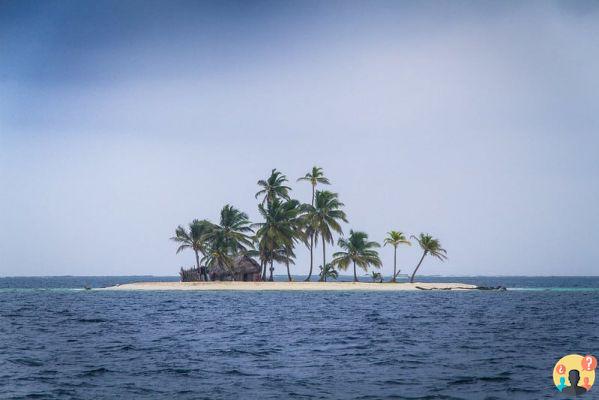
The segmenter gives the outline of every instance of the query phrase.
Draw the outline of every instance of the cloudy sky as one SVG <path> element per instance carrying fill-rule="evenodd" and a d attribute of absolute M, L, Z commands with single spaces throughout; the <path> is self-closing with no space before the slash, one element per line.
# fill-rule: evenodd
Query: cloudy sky
<path fill-rule="evenodd" d="M 276 167 L 290 177 L 296 198 L 309 202 L 310 185 L 294 182 L 314 164 L 322 166 L 346 206 L 350 228 L 364 230 L 379 242 L 391 228 L 409 233 L 428 232 L 439 238 L 450 256 L 446 263 L 426 260 L 422 273 L 454 275 L 587 275 L 597 273 L 599 229 L 599 5 L 591 2 L 444 2 L 320 1 L 272 2 L 36 1 L 0 0 L 0 275 L 175 275 L 181 265 L 193 264 L 192 254 L 175 255 L 175 245 L 168 240 L 177 225 L 198 217 L 215 220 L 221 207 L 229 202 L 257 219 L 256 182 Z M 398 262 L 407 272 L 419 258 L 417 248 L 401 250 Z M 300 250 L 295 273 L 307 272 L 308 250 Z M 392 249 L 381 249 L 386 271 L 392 268 Z"/>

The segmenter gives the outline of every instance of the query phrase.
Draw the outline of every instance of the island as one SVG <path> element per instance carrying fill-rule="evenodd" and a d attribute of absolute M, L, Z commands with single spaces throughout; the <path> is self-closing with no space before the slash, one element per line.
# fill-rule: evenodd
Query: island
<path fill-rule="evenodd" d="M 304 175 L 296 180 L 310 183 L 312 195 L 305 202 L 292 198 L 292 191 L 286 175 L 274 168 L 266 178 L 256 181 L 259 189 L 253 198 L 258 199 L 259 220 L 252 222 L 247 214 L 228 203 L 221 210 L 218 222 L 196 218 L 186 226 L 179 225 L 170 239 L 177 244 L 176 253 L 192 250 L 194 257 L 195 265 L 180 268 L 180 282 L 144 282 L 119 285 L 105 289 L 114 290 L 188 290 L 205 291 L 228 290 L 251 291 L 356 291 L 505 290 L 505 287 L 480 287 L 472 284 L 415 282 L 417 274 L 427 257 L 441 261 L 447 260 L 447 253 L 438 239 L 427 233 L 409 235 L 397 229 L 391 229 L 383 239 L 383 244 L 393 251 L 393 265 L 385 271 L 390 278 L 384 283 L 383 264 L 378 249 L 382 246 L 363 231 L 351 228 L 346 236 L 341 224 L 350 223 L 337 193 L 316 188 L 331 183 L 321 167 L 315 166 Z M 398 283 L 402 267 L 397 263 L 399 247 L 411 247 L 413 242 L 419 246 L 420 256 L 409 277 L 408 282 Z M 307 277 L 298 282 L 292 275 L 292 268 L 298 260 L 296 255 L 303 247 L 309 252 L 309 264 L 306 263 Z M 287 282 L 274 279 L 275 265 L 285 266 Z M 353 282 L 337 281 L 341 271 L 352 271 Z M 372 282 L 360 282 L 359 271 L 368 275 Z M 314 260 L 317 246 L 322 253 L 320 265 Z M 327 260 L 327 246 L 333 250 Z M 333 238 L 338 235 L 336 246 Z"/>
<path fill-rule="evenodd" d="M 255 282 L 233 281 L 201 281 L 199 282 L 142 282 L 119 285 L 95 290 L 138 291 L 410 291 L 433 290 L 456 291 L 483 290 L 505 290 L 503 287 L 492 288 L 460 283 L 425 283 L 421 282 L 409 283 L 332 282 L 287 282 L 283 281 L 267 282 L 259 281 Z"/>

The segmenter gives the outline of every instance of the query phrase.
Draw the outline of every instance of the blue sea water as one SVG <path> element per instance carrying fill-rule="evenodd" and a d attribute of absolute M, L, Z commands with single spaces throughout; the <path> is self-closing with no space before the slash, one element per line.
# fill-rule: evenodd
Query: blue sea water
<path fill-rule="evenodd" d="M 100 287 L 126 282 L 168 279 L 144 277 L 60 277 L 52 278 L 0 278 L 0 399 L 9 399 L 451 399 L 520 399 L 561 398 L 551 380 L 553 366 L 561 356 L 572 353 L 599 355 L 599 277 L 428 277 L 421 280 L 472 283 L 491 286 L 503 285 L 513 290 L 500 292 L 118 292 L 79 290 L 85 285 Z M 584 396 L 592 399 L 598 387 Z"/>

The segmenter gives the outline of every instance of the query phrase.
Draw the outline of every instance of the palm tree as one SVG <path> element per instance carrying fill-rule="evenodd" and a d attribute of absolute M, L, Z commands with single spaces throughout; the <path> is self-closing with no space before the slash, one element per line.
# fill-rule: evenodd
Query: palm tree
<path fill-rule="evenodd" d="M 295 261 L 293 259 L 295 258 L 295 254 L 292 247 L 285 247 L 281 249 L 280 248 L 280 253 L 284 254 L 283 255 L 288 277 L 288 281 L 290 282 L 292 281 L 292 277 L 290 273 L 290 264 L 291 264 L 295 265 Z"/>
<path fill-rule="evenodd" d="M 281 198 L 287 200 L 289 199 L 289 192 L 291 188 L 283 184 L 288 181 L 287 180 L 286 176 L 280 172 L 275 169 L 271 170 L 271 174 L 267 180 L 259 180 L 257 183 L 262 189 L 256 193 L 255 197 L 257 198 L 262 195 L 265 195 L 261 203 L 262 205 L 266 202 L 272 202 L 276 197 Z"/>
<path fill-rule="evenodd" d="M 180 244 L 176 252 L 177 255 L 182 251 L 188 248 L 194 250 L 196 261 L 196 266 L 198 271 L 202 271 L 200 264 L 200 254 L 205 255 L 207 251 L 208 244 L 207 243 L 207 235 L 211 232 L 212 224 L 206 220 L 199 220 L 195 219 L 189 225 L 189 230 L 187 230 L 182 226 L 178 226 L 175 232 L 175 236 L 170 239 Z M 207 274 L 204 271 L 204 276 L 205 280 L 208 280 Z"/>
<path fill-rule="evenodd" d="M 338 271 L 334 269 L 332 265 L 330 263 L 326 265 L 324 269 L 320 265 L 319 267 L 321 272 L 319 274 L 321 278 L 320 280 L 326 282 L 328 277 L 336 280 L 338 277 Z"/>
<path fill-rule="evenodd" d="M 315 195 L 315 189 L 318 183 L 326 185 L 330 185 L 330 181 L 324 176 L 323 169 L 317 166 L 313 166 L 312 171 L 308 173 L 303 177 L 300 178 L 296 181 L 308 181 L 311 183 L 312 191 L 311 206 L 314 207 Z M 310 281 L 313 269 L 313 258 L 314 236 L 314 232 L 308 228 L 307 233 L 310 238 L 310 243 L 309 247 L 310 253 L 310 268 L 308 278 L 307 276 L 306 281 Z"/>
<path fill-rule="evenodd" d="M 405 245 L 411 246 L 411 242 L 407 239 L 403 233 L 398 231 L 390 231 L 384 241 L 384 245 L 388 244 L 394 246 L 394 271 L 393 276 L 390 282 L 396 283 L 397 274 L 402 271 L 397 271 L 397 249 L 398 245 L 403 244 L 407 244 Z"/>
<path fill-rule="evenodd" d="M 289 268 L 289 264 L 291 264 L 291 258 L 295 256 L 293 250 L 296 242 L 299 240 L 306 241 L 300 227 L 301 223 L 300 214 L 301 209 L 299 201 L 295 200 L 291 200 L 283 202 L 275 197 L 272 202 L 268 202 L 266 205 L 260 204 L 258 208 L 260 213 L 264 219 L 264 222 L 252 225 L 257 228 L 256 235 L 260 252 L 263 256 L 263 260 L 270 263 L 270 275 L 269 280 L 273 281 L 273 261 L 284 261 L 287 267 L 289 280 L 291 280 Z"/>
<path fill-rule="evenodd" d="M 378 280 L 381 284 L 382 282 L 382 274 L 379 272 L 372 271 L 370 275 L 371 279 L 372 279 L 373 283 L 376 283 Z"/>
<path fill-rule="evenodd" d="M 233 268 L 235 255 L 245 254 L 253 249 L 253 241 L 251 223 L 248 218 L 247 214 L 230 205 L 226 205 L 221 209 L 219 224 L 212 224 L 210 229 L 205 236 L 207 244 L 207 250 L 203 259 L 207 266 L 211 268 L 219 265 L 230 271 L 234 278 Z"/>
<path fill-rule="evenodd" d="M 381 246 L 376 242 L 368 241 L 368 235 L 364 232 L 350 230 L 350 234 L 348 238 L 340 238 L 337 244 L 344 251 L 336 252 L 333 256 L 332 265 L 338 265 L 340 269 L 346 270 L 350 264 L 353 264 L 354 282 L 358 282 L 356 265 L 367 271 L 369 266 L 372 265 L 376 267 L 380 267 L 382 263 L 379 257 L 378 252 L 374 249 Z"/>
<path fill-rule="evenodd" d="M 315 189 L 318 183 L 327 185 L 331 185 L 329 179 L 324 176 L 323 169 L 320 167 L 314 166 L 311 172 L 307 173 L 304 177 L 299 178 L 297 181 L 310 181 L 312 188 L 312 200 L 311 205 L 314 206 L 315 194 Z"/>
<path fill-rule="evenodd" d="M 304 206 L 304 224 L 309 227 L 308 232 L 313 232 L 316 241 L 320 235 L 322 240 L 323 252 L 323 265 L 326 265 L 326 243 L 333 243 L 333 231 L 342 235 L 342 229 L 339 222 L 341 221 L 348 222 L 345 213 L 340 209 L 345 205 L 338 200 L 338 194 L 327 191 L 316 191 L 315 196 L 315 202 L 314 206 L 308 205 Z"/>
<path fill-rule="evenodd" d="M 213 249 L 218 248 L 223 252 L 229 255 L 234 255 L 243 254 L 252 248 L 253 244 L 251 223 L 247 214 L 230 205 L 225 205 L 221 211 L 220 216 L 220 224 L 214 225 L 211 231 L 207 236 L 208 242 L 212 245 Z"/>
<path fill-rule="evenodd" d="M 267 281 L 273 281 L 274 279 L 273 275 L 274 269 L 273 262 L 282 263 L 286 262 L 287 258 L 287 254 L 283 248 L 279 248 L 273 249 L 268 248 L 268 244 L 261 249 L 261 258 L 264 262 L 263 267 L 262 280 L 265 281 L 267 280 L 267 266 L 270 265 L 270 269 L 269 267 L 270 274 Z"/>
<path fill-rule="evenodd" d="M 266 280 L 267 266 L 269 262 L 270 258 L 270 253 L 269 255 L 268 249 L 263 246 L 257 235 L 255 237 L 257 250 L 260 261 L 262 271 L 261 274 L 261 280 L 264 281 Z"/>
<path fill-rule="evenodd" d="M 213 268 L 218 266 L 222 267 L 229 272 L 233 280 L 235 280 L 235 275 L 233 270 L 234 266 L 234 261 L 233 257 L 229 252 L 227 247 L 222 241 L 218 241 L 210 245 L 209 250 L 202 260 L 209 268 Z"/>
<path fill-rule="evenodd" d="M 446 250 L 442 248 L 439 241 L 428 234 L 421 233 L 419 236 L 420 237 L 410 236 L 418 242 L 423 251 L 422 257 L 415 268 L 410 278 L 410 283 L 413 283 L 415 275 L 422 263 L 426 255 L 430 254 L 432 256 L 442 261 L 447 259 L 446 253 L 447 254 Z"/>
<path fill-rule="evenodd" d="M 258 252 L 259 257 L 261 261 L 261 265 L 262 269 L 261 278 L 262 282 L 267 280 L 267 271 L 270 264 L 270 281 L 273 281 L 274 262 L 281 263 L 286 261 L 285 254 L 281 252 L 282 248 L 272 248 L 273 244 L 271 240 L 265 235 L 261 233 L 257 233 L 255 237 L 257 242 Z"/>

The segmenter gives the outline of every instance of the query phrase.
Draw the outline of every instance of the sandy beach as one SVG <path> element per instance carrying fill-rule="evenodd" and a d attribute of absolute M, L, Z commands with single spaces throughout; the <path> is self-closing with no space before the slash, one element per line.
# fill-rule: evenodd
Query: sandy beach
<path fill-rule="evenodd" d="M 408 291 L 431 290 L 453 290 L 460 291 L 477 289 L 478 286 L 460 283 L 395 283 L 337 282 L 262 282 L 218 281 L 216 282 L 143 282 L 127 284 L 105 288 L 98 290 L 128 290 L 135 291 L 154 290 L 158 291 L 171 290 L 216 291 Z"/>

